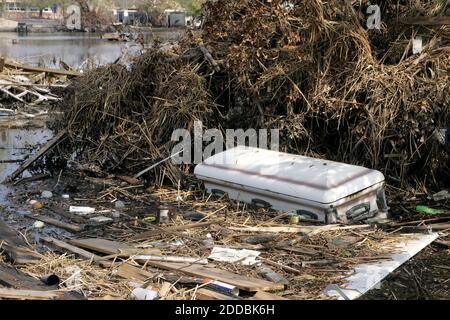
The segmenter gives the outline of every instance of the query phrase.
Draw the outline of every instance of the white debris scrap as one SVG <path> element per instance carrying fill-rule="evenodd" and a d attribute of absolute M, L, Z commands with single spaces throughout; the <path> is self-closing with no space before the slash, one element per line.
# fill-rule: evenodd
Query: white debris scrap
<path fill-rule="evenodd" d="M 244 265 L 253 265 L 257 263 L 256 258 L 260 255 L 259 251 L 243 249 L 239 250 L 235 249 L 218 247 L 214 247 L 209 257 L 208 258 L 215 261 L 224 262 L 234 263 L 239 262 Z"/>

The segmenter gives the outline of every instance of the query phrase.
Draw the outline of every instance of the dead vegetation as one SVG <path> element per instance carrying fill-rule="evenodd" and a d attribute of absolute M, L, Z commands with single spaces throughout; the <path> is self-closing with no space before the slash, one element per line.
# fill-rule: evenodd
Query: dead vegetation
<path fill-rule="evenodd" d="M 66 120 L 74 147 L 82 150 L 87 161 L 96 163 L 107 169 L 134 173 L 170 155 L 170 133 L 179 128 L 192 129 L 194 120 L 202 120 L 205 127 L 234 128 L 281 128 L 282 150 L 290 152 L 310 155 L 381 169 L 392 183 L 400 185 L 421 183 L 436 186 L 448 180 L 448 155 L 436 144 L 435 131 L 449 124 L 449 56 L 448 26 L 412 26 L 401 20 L 418 15 L 434 16 L 444 11 L 446 3 L 433 1 L 405 2 L 384 5 L 382 30 L 367 30 L 359 2 L 327 1 L 293 1 L 293 7 L 285 7 L 282 0 L 270 2 L 233 0 L 210 2 L 206 5 L 206 22 L 201 35 L 189 35 L 169 53 L 153 49 L 135 60 L 130 70 L 122 66 L 112 65 L 94 71 L 76 81 L 72 88 Z M 168 163 L 156 169 L 155 175 L 160 183 L 166 175 L 175 184 L 180 178 L 179 172 Z M 412 41 L 417 34 L 424 38 L 424 48 L 420 54 L 412 54 Z M 200 47 L 212 56 L 196 53 Z"/>

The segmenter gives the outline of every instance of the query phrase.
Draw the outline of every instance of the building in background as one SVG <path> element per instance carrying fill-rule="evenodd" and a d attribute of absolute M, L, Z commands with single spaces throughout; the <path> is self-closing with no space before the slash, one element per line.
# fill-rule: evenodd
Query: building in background
<path fill-rule="evenodd" d="M 117 8 L 113 10 L 113 13 L 115 22 L 122 23 L 128 25 L 134 25 L 138 22 L 141 22 L 143 14 L 139 12 L 138 11 L 137 9 L 133 8 L 125 9 L 121 8 Z"/>
<path fill-rule="evenodd" d="M 19 19 L 41 18 L 46 19 L 59 20 L 63 18 L 63 8 L 56 4 L 50 7 L 42 9 L 36 7 L 32 7 L 27 5 L 22 1 L 18 0 L 6 0 L 3 4 L 3 17 L 8 19 L 21 20 Z"/>
<path fill-rule="evenodd" d="M 184 10 L 180 9 L 175 10 L 169 9 L 165 11 L 165 19 L 166 27 L 185 27 L 186 25 L 186 15 Z"/>

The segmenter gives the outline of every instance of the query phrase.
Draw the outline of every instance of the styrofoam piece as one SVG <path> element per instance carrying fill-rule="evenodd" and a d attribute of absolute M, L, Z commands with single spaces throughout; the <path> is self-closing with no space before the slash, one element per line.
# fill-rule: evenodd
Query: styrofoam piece
<path fill-rule="evenodd" d="M 75 213 L 79 215 L 87 215 L 93 213 L 95 213 L 95 208 L 89 207 L 85 207 L 71 206 L 70 205 L 69 210 L 71 213 Z"/>
<path fill-rule="evenodd" d="M 391 259 L 387 260 L 359 265 L 354 268 L 354 273 L 345 279 L 345 284 L 340 286 L 333 284 L 327 287 L 323 292 L 329 296 L 334 296 L 341 300 L 353 300 L 358 298 L 377 286 L 382 280 L 433 242 L 440 236 L 436 233 L 430 234 L 411 234 L 405 235 L 405 240 L 398 243 L 396 252 L 391 254 Z"/>
<path fill-rule="evenodd" d="M 115 221 L 111 218 L 103 216 L 98 216 L 90 218 L 91 221 L 99 223 L 107 223 Z"/>
<path fill-rule="evenodd" d="M 158 293 L 155 291 L 147 289 L 141 288 L 136 288 L 132 291 L 131 295 L 133 299 L 138 300 L 154 300 L 158 297 Z"/>

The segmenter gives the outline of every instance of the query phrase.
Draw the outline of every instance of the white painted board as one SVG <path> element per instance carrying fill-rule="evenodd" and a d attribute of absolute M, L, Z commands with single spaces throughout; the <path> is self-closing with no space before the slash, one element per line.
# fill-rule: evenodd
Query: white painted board
<path fill-rule="evenodd" d="M 326 295 L 336 297 L 340 300 L 353 300 L 358 298 L 377 286 L 386 277 L 429 245 L 440 236 L 436 233 L 430 234 L 412 234 L 404 235 L 405 240 L 399 242 L 397 251 L 391 254 L 391 260 L 384 260 L 377 262 L 358 265 L 354 270 L 354 273 L 345 279 L 345 284 L 340 286 L 334 285 L 329 286 L 324 290 Z M 405 238 L 414 236 L 411 240 Z"/>

